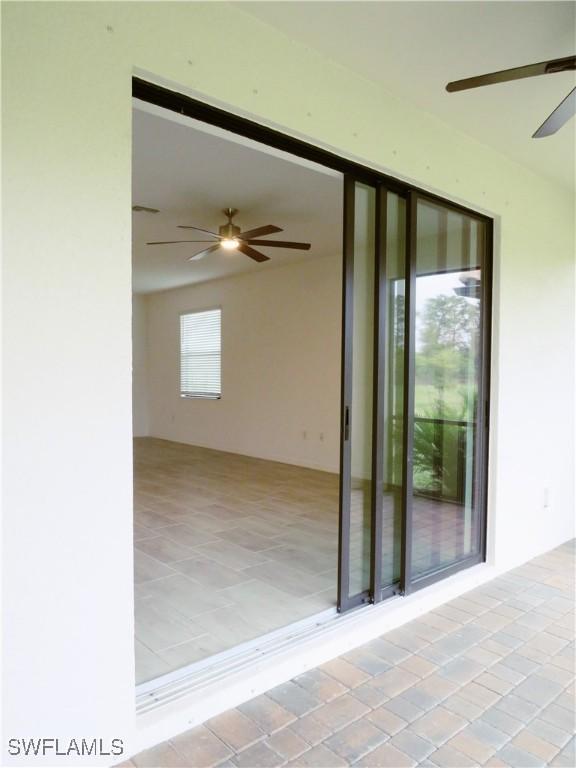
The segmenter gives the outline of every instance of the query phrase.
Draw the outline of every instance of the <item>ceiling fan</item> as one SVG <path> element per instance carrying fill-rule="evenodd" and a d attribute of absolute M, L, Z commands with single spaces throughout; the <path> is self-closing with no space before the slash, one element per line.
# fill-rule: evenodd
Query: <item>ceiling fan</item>
<path fill-rule="evenodd" d="M 240 228 L 234 224 L 232 220 L 238 211 L 232 208 L 227 208 L 222 211 L 228 219 L 227 223 L 220 226 L 218 233 L 195 226 L 185 225 L 179 225 L 179 228 L 191 229 L 206 233 L 217 240 L 185 240 L 148 242 L 147 245 L 161 245 L 179 243 L 214 243 L 209 247 L 204 249 L 190 257 L 189 261 L 198 260 L 215 251 L 221 247 L 228 250 L 236 250 L 260 263 L 270 258 L 251 246 L 256 245 L 263 247 L 277 247 L 304 250 L 310 250 L 311 244 L 307 243 L 287 241 L 255 239 L 283 230 L 275 225 L 267 225 L 242 232 Z"/>
<path fill-rule="evenodd" d="M 451 82 L 446 85 L 446 91 L 453 92 L 503 82 L 541 75 L 576 70 L 576 55 L 564 58 L 556 59 L 468 78 Z M 541 138 L 554 134 L 571 118 L 576 114 L 576 88 L 574 88 L 547 118 L 531 138 Z"/>

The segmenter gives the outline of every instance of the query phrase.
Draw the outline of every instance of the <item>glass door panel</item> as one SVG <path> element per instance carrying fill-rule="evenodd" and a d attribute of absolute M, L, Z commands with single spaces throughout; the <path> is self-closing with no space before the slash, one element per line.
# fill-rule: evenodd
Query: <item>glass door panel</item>
<path fill-rule="evenodd" d="M 382 539 L 381 546 L 382 557 L 380 586 L 386 588 L 400 581 L 402 521 L 402 489 L 403 481 L 404 407 L 405 281 L 406 246 L 406 204 L 403 198 L 391 192 L 386 192 L 385 260 L 382 310 L 385 314 L 383 356 L 384 360 L 383 379 L 380 383 L 383 393 L 382 425 L 383 435 L 382 463 L 383 469 Z"/>
<path fill-rule="evenodd" d="M 344 610 L 370 600 L 371 572 L 372 480 L 372 444 L 374 325 L 376 189 L 345 178 L 344 273 L 344 299 L 343 380 L 341 496 L 340 564 L 339 610 Z"/>
<path fill-rule="evenodd" d="M 426 199 L 418 198 L 415 205 L 416 225 L 414 276 L 413 282 L 414 326 L 413 444 L 411 478 L 411 580 L 433 574 L 478 553 L 480 544 L 476 473 L 478 451 L 481 368 L 481 305 L 483 270 L 484 223 L 463 213 L 453 211 Z"/>
<path fill-rule="evenodd" d="M 354 274 L 352 376 L 352 397 L 350 419 L 351 463 L 350 540 L 350 594 L 354 595 L 370 588 L 370 562 L 372 474 L 372 436 L 374 317 L 375 243 L 375 212 L 376 192 L 374 188 L 357 183 L 355 193 Z"/>
<path fill-rule="evenodd" d="M 339 610 L 346 610 L 367 602 L 377 602 L 398 591 L 406 593 L 482 559 L 485 528 L 484 500 L 486 445 L 485 408 L 489 343 L 489 262 L 486 249 L 491 237 L 487 222 L 463 210 L 414 192 L 392 192 L 384 185 L 372 188 L 347 176 L 345 186 L 343 356 Z"/>

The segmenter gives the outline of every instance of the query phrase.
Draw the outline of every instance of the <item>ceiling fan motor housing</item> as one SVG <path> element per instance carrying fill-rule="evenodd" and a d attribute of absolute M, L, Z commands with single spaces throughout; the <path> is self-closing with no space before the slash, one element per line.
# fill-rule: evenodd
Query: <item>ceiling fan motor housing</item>
<path fill-rule="evenodd" d="M 237 237 L 240 233 L 240 227 L 228 222 L 227 224 L 219 226 L 219 233 L 221 237 L 228 239 L 232 239 Z"/>

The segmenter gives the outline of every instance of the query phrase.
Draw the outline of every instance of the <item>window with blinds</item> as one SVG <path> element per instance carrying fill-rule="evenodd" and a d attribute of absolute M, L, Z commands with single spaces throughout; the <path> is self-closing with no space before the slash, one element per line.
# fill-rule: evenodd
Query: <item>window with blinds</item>
<path fill-rule="evenodd" d="M 180 391 L 182 397 L 216 399 L 221 398 L 221 311 L 220 308 L 184 314 L 180 316 Z"/>

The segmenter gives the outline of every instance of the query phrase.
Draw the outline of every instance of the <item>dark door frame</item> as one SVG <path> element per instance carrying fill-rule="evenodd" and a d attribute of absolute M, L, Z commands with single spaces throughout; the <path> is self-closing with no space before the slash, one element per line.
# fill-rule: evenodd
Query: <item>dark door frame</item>
<path fill-rule="evenodd" d="M 488 473 L 490 361 L 491 343 L 493 231 L 493 219 L 482 213 L 400 180 L 369 166 L 350 160 L 328 150 L 209 104 L 137 77 L 132 78 L 132 96 L 136 99 L 220 128 L 340 172 L 344 175 L 343 244 L 343 292 L 341 403 L 340 510 L 338 587 L 338 611 L 344 611 L 371 602 L 377 602 L 397 592 L 404 594 L 426 586 L 485 559 L 486 551 L 486 508 Z M 477 513 L 482 518 L 478 527 L 477 554 L 421 579 L 412 580 L 410 576 L 412 475 L 411 460 L 414 425 L 413 412 L 414 354 L 405 354 L 403 487 L 402 497 L 401 575 L 399 584 L 381 588 L 382 474 L 382 434 L 384 391 L 384 347 L 386 336 L 386 199 L 389 191 L 406 200 L 406 243 L 405 350 L 412 351 L 415 327 L 415 311 L 416 207 L 418 199 L 425 199 L 485 223 L 485 235 L 481 311 L 481 350 L 482 362 L 479 386 L 479 425 L 476 446 L 478 484 L 476 488 Z M 374 356 L 373 390 L 371 523 L 372 527 L 370 588 L 355 596 L 348 596 L 350 557 L 349 548 L 350 514 L 349 502 L 350 478 L 351 387 L 354 239 L 354 191 L 356 182 L 376 188 Z"/>

